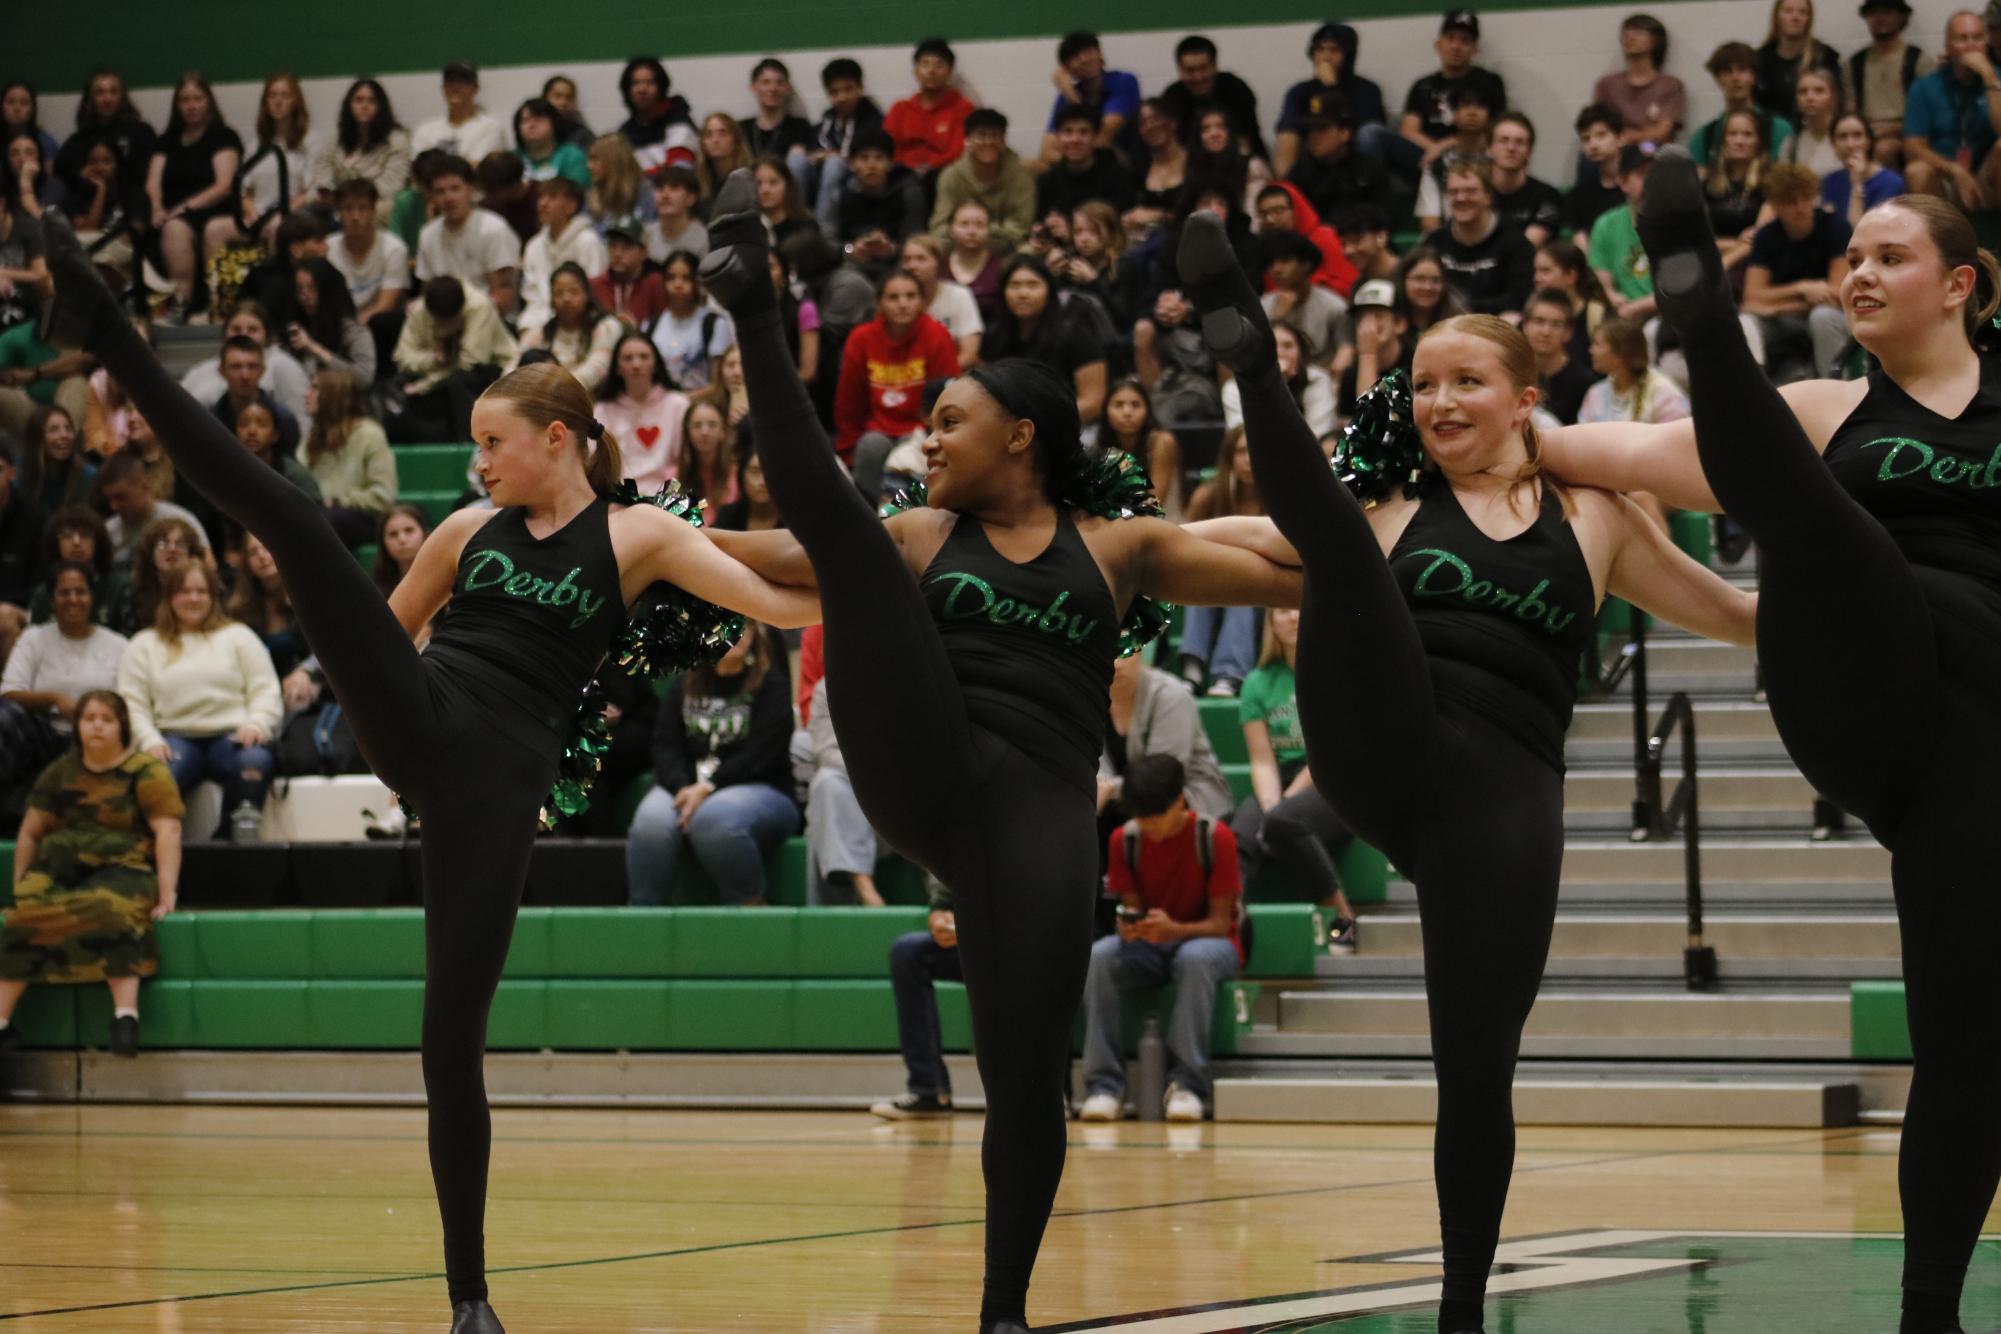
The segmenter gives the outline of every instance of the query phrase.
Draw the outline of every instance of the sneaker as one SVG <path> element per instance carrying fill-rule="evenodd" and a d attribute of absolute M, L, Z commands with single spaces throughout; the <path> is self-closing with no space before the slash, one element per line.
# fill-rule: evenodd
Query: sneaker
<path fill-rule="evenodd" d="M 1177 1085 L 1171 1085 L 1164 1099 L 1164 1118 L 1170 1122 L 1201 1122 L 1206 1115 L 1202 1099 L 1194 1093 Z"/>
<path fill-rule="evenodd" d="M 1180 659 L 1178 670 L 1178 680 L 1193 692 L 1199 692 L 1207 678 L 1207 669 L 1205 660 L 1193 655 L 1183 654 Z"/>
<path fill-rule="evenodd" d="M 894 1099 L 881 1101 L 872 1105 L 870 1110 L 873 1115 L 888 1120 L 928 1120 L 948 1118 L 954 1113 L 949 1095 L 906 1093 Z"/>
<path fill-rule="evenodd" d="M 1114 1122 L 1122 1119 L 1124 1111 L 1122 1098 L 1115 1094 L 1100 1092 L 1087 1096 L 1079 1112 L 1079 1120 L 1085 1122 Z"/>
<path fill-rule="evenodd" d="M 363 834 L 370 840 L 391 840 L 404 838 L 411 832 L 409 820 L 400 804 L 391 804 L 386 815 L 377 815 L 373 810 L 364 808 L 360 813 L 364 818 Z"/>
<path fill-rule="evenodd" d="M 1238 678 L 1226 676 L 1218 676 L 1210 684 L 1204 695 L 1213 698 L 1236 698 L 1240 695 L 1241 682 Z"/>
<path fill-rule="evenodd" d="M 139 1046 L 139 1018 L 131 1016 L 115 1016 L 112 1021 L 110 1031 L 109 1050 L 114 1054 L 128 1058 L 137 1057 Z"/>
<path fill-rule="evenodd" d="M 1340 955 L 1354 955 L 1358 950 L 1358 932 L 1357 923 L 1352 919 L 1335 917 L 1330 924 L 1327 945 L 1329 953 Z"/>

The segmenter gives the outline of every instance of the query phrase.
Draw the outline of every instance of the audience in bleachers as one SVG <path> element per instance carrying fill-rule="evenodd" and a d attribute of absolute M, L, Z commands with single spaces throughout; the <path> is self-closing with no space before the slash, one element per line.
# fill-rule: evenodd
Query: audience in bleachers
<path fill-rule="evenodd" d="M 1619 30 L 1623 69 L 1600 77 L 1592 91 L 1591 103 L 1615 112 L 1618 143 L 1665 143 L 1673 139 L 1686 121 L 1686 91 L 1681 79 L 1664 71 L 1670 43 L 1666 25 L 1650 14 L 1636 13 L 1624 19 Z M 1577 127 L 1581 135 L 1584 128 L 1582 120 Z"/>
<path fill-rule="evenodd" d="M 687 101 L 671 91 L 671 82 L 662 61 L 652 56 L 637 56 L 628 61 L 619 79 L 619 93 L 629 115 L 616 132 L 627 142 L 642 168 L 649 169 L 666 164 L 692 166 L 696 163 L 697 137 Z"/>
<path fill-rule="evenodd" d="M 323 204 L 332 204 L 341 186 L 351 180 L 366 180 L 375 188 L 379 220 L 387 223 L 392 203 L 412 177 L 412 154 L 409 137 L 396 118 L 386 92 L 375 78 L 356 79 L 343 98 L 336 133 L 323 147 L 310 173 L 310 183 Z"/>
<path fill-rule="evenodd" d="M 595 391 L 610 373 L 614 349 L 625 326 L 622 321 L 599 306 L 584 268 L 574 261 L 564 261 L 554 270 L 549 289 L 549 304 L 539 322 L 522 321 L 516 366 L 532 351 L 545 352 L 574 376 L 589 390 Z"/>
<path fill-rule="evenodd" d="M 1996 177 L 2001 161 L 1993 151 L 2001 124 L 2001 100 L 1990 96 L 1998 84 L 1986 18 L 1967 9 L 1952 14 L 1946 26 L 1946 63 L 1909 84 L 1903 127 L 1904 174 L 1914 192 L 1941 194 L 1968 210 L 1986 209 L 1997 198 Z"/>
<path fill-rule="evenodd" d="M 1208 694 L 1215 697 L 1235 697 L 1256 661 L 1261 613 L 1257 608 L 1186 606 L 1178 646 L 1180 675 L 1196 690 L 1208 683 Z M 1197 488 L 1187 503 L 1186 516 L 1190 521 L 1227 516 L 1263 514 L 1242 425 L 1227 430 L 1219 447 L 1216 474 Z"/>
<path fill-rule="evenodd" d="M 153 625 L 163 602 L 165 582 L 178 570 L 196 562 L 214 567 L 218 560 L 205 535 L 191 520 L 168 515 L 154 519 L 142 532 L 129 558 L 118 563 L 104 589 L 105 623 L 128 638 Z"/>
<path fill-rule="evenodd" d="M 357 376 L 341 369 L 328 369 L 317 375 L 309 403 L 312 425 L 303 448 L 303 462 L 315 481 L 329 520 L 351 548 L 373 541 L 382 521 L 397 499 L 398 477 L 395 460 L 381 424 L 367 414 L 366 383 Z"/>
<path fill-rule="evenodd" d="M 935 985 L 937 981 L 963 982 L 963 972 L 957 946 L 956 917 L 952 892 L 935 878 L 926 876 L 929 909 L 925 931 L 901 935 L 890 947 L 888 965 L 897 1015 L 900 1049 L 906 1069 L 906 1091 L 897 1097 L 872 1104 L 871 1113 L 886 1120 L 946 1119 L 953 1111 L 951 1083 L 944 1056 Z"/>
<path fill-rule="evenodd" d="M 404 397 L 402 407 L 386 425 L 395 439 L 406 441 L 453 441 L 469 438 L 472 401 L 518 355 L 518 347 L 483 288 L 456 277 L 438 277 L 425 282 L 420 300 L 409 309 L 394 355 Z"/>
<path fill-rule="evenodd" d="M 873 875 L 882 848 L 855 795 L 834 733 L 824 676 L 813 686 L 806 709 L 805 749 L 810 775 L 804 827 L 815 878 L 809 884 L 809 900 L 822 901 L 822 882 L 862 906 L 883 906 Z"/>
<path fill-rule="evenodd" d="M 855 328 L 846 340 L 836 393 L 834 446 L 849 463 L 858 488 L 872 504 L 882 491 L 885 472 L 921 476 L 924 464 L 916 446 L 929 431 L 924 385 L 959 374 L 960 367 L 953 339 L 944 327 L 926 313 L 922 285 L 909 272 L 894 272 L 882 282 L 876 317 Z"/>
<path fill-rule="evenodd" d="M 598 386 L 597 417 L 618 440 L 626 478 L 635 482 L 642 494 L 652 494 L 676 476 L 682 445 L 682 429 L 689 410 L 689 399 L 675 387 L 658 348 L 642 333 L 624 332 L 614 346 L 611 371 Z"/>
<path fill-rule="evenodd" d="M 49 581 L 52 622 L 27 626 L 20 634 L 0 676 L 0 749 L 9 752 L 0 764 L 0 807 L 5 805 L 5 789 L 52 762 L 73 737 L 78 700 L 88 691 L 114 689 L 127 638 L 97 622 L 93 567 L 86 564 L 64 561 L 53 566 Z"/>
<path fill-rule="evenodd" d="M 407 503 L 393 504 L 383 519 L 375 537 L 376 553 L 370 571 L 371 577 L 386 599 L 410 568 L 430 529 L 428 517 L 422 507 Z"/>
<path fill-rule="evenodd" d="M 84 454 L 78 425 L 67 409 L 56 403 L 37 407 L 27 421 L 18 483 L 44 516 L 85 500 L 98 469 Z"/>
<path fill-rule="evenodd" d="M 1836 118 L 1831 138 L 1842 165 L 1821 178 L 1820 207 L 1853 226 L 1868 209 L 1906 192 L 1904 176 L 1876 160 L 1870 126 L 1862 115 L 1851 110 Z"/>
<path fill-rule="evenodd" d="M 97 493 L 109 515 L 106 525 L 114 565 L 128 565 L 144 546 L 142 538 L 154 522 L 167 517 L 182 520 L 201 538 L 204 550 L 208 545 L 206 530 L 194 513 L 157 494 L 147 464 L 140 454 L 128 448 L 107 459 L 98 476 Z M 0 603 L 6 600 L 4 584 L 0 584 Z"/>
<path fill-rule="evenodd" d="M 918 43 L 912 55 L 916 92 L 894 103 L 885 118 L 883 127 L 893 142 L 895 162 L 929 178 L 958 158 L 964 149 L 967 118 L 975 108 L 973 103 L 953 84 L 957 56 L 944 38 L 930 37 Z M 854 165 L 851 149 L 849 163 L 851 171 Z"/>

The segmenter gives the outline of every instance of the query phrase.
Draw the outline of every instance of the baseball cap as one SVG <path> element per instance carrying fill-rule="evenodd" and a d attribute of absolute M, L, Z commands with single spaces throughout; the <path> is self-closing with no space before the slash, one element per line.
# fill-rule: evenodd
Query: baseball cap
<path fill-rule="evenodd" d="M 1393 309 L 1395 305 L 1395 289 L 1393 283 L 1385 278 L 1365 281 L 1354 289 L 1350 303 L 1351 309 L 1357 310 L 1371 308 Z"/>
<path fill-rule="evenodd" d="M 1651 164 L 1655 151 L 1655 145 L 1649 142 L 1627 144 L 1621 148 L 1618 160 L 1617 171 L 1621 174 L 1641 169 Z"/>
<path fill-rule="evenodd" d="M 1908 16 L 1914 12 L 1907 0 L 1864 0 L 1859 9 L 1859 13 L 1864 16 L 1874 10 L 1881 9 L 1890 9 Z"/>
<path fill-rule="evenodd" d="M 604 226 L 604 239 L 621 238 L 636 244 L 644 244 L 644 227 L 637 218 L 630 215 L 623 215 L 610 219 Z"/>
<path fill-rule="evenodd" d="M 1470 9 L 1456 9 L 1445 12 L 1440 29 L 1441 34 L 1457 29 L 1464 31 L 1476 41 L 1480 38 L 1479 22 L 1476 14 Z"/>

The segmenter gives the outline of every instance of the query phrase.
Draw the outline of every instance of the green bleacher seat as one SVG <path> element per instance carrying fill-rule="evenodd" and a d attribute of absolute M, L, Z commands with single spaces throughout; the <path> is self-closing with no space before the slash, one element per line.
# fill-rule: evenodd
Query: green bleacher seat
<path fill-rule="evenodd" d="M 434 527 L 451 514 L 456 503 L 466 489 L 462 484 L 448 489 L 404 489 L 399 492 L 399 501 L 417 506 L 423 510 L 430 525 Z"/>
<path fill-rule="evenodd" d="M 1851 1056 L 1858 1061 L 1910 1061 L 1913 1056 L 1907 1021 L 1905 987 L 1903 980 L 1890 981 L 1857 981 L 1851 983 Z"/>
<path fill-rule="evenodd" d="M 1242 727 L 1240 723 L 1238 701 L 1233 698 L 1205 698 L 1198 699 L 1198 709 L 1202 724 L 1219 762 L 1226 765 L 1247 763 L 1248 757 Z"/>
<path fill-rule="evenodd" d="M 470 443 L 455 444 L 398 445 L 393 450 L 397 467 L 399 494 L 414 491 L 451 489 L 455 495 L 466 488 L 466 469 L 476 448 Z"/>
<path fill-rule="evenodd" d="M 354 556 L 363 569 L 372 571 L 379 549 L 376 543 L 367 543 L 353 549 Z"/>

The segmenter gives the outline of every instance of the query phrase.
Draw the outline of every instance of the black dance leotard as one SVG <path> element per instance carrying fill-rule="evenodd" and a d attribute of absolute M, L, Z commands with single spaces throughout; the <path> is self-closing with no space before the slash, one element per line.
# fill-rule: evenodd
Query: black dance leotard
<path fill-rule="evenodd" d="M 1009 739 L 1031 758 L 1091 791 L 1105 727 L 1105 710 L 1118 643 L 1119 614 L 1103 575 L 1068 513 L 1058 509 L 1055 534 L 1042 554 L 1018 564 L 996 552 L 978 519 L 960 515 L 922 577 L 924 593 L 972 724 Z"/>

